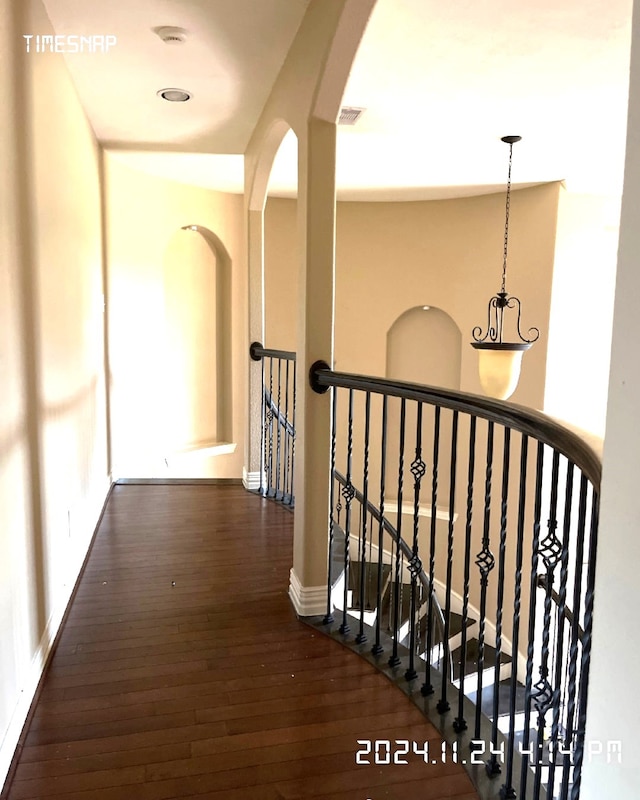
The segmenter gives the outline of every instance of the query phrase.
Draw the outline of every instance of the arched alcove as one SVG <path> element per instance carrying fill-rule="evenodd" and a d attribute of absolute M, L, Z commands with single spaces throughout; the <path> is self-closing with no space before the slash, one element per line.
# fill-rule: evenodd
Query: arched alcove
<path fill-rule="evenodd" d="M 216 235 L 199 225 L 190 225 L 176 231 L 168 243 L 163 261 L 164 308 L 165 312 L 164 347 L 165 426 L 164 435 L 166 444 L 173 451 L 207 448 L 219 443 L 231 442 L 230 317 L 230 260 L 226 250 Z"/>
<path fill-rule="evenodd" d="M 453 389 L 460 389 L 462 341 L 461 332 L 454 320 L 443 310 L 433 306 L 418 306 L 407 310 L 396 319 L 387 333 L 386 376 L 391 379 L 410 381 Z"/>

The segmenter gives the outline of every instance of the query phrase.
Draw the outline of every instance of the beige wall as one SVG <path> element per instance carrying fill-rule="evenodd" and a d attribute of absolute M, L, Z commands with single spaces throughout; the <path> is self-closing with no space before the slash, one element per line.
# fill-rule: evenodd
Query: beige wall
<path fill-rule="evenodd" d="M 635 635 L 634 614 L 640 603 L 640 584 L 638 577 L 640 554 L 638 485 L 640 477 L 640 428 L 637 415 L 640 405 L 640 360 L 637 353 L 640 336 L 638 253 L 640 249 L 640 228 L 638 224 L 638 208 L 640 204 L 640 19 L 636 5 L 633 22 L 628 132 L 613 318 L 613 328 L 599 528 L 598 561 L 595 578 L 593 656 L 590 676 L 586 739 L 588 749 L 584 767 L 581 796 L 585 800 L 598 800 L 603 797 L 635 797 L 640 783 L 640 755 L 637 745 L 637 720 L 640 714 L 640 695 L 637 690 L 637 667 L 640 657 L 640 639 Z M 621 757 L 610 752 L 620 742 Z"/>
<path fill-rule="evenodd" d="M 106 154 L 106 164 L 109 295 L 112 437 L 114 476 L 125 477 L 238 477 L 242 476 L 244 379 L 245 364 L 248 357 L 245 309 L 246 284 L 242 235 L 242 197 L 211 191 L 146 175 L 120 162 L 115 154 Z M 215 298 L 211 298 L 211 316 L 222 318 L 219 336 L 229 362 L 225 368 L 225 379 L 218 385 L 217 400 L 225 406 L 229 421 L 221 438 L 236 445 L 235 451 L 213 456 L 208 453 L 194 453 L 188 460 L 178 456 L 181 445 L 175 439 L 176 423 L 171 419 L 176 410 L 169 386 L 185 376 L 169 374 L 171 360 L 166 358 L 168 324 L 165 272 L 172 240 L 176 235 L 202 237 L 213 252 L 217 272 L 222 271 Z M 195 407 L 198 394 L 210 392 L 209 378 L 201 368 L 198 372 L 200 383 L 190 386 L 188 396 L 183 397 L 183 409 Z M 199 232 L 179 232 L 183 226 L 198 225 Z M 173 308 L 171 317 L 190 313 L 184 307 L 180 312 Z M 189 303 L 190 289 L 180 299 Z M 190 256 L 185 244 L 181 253 Z M 214 356 L 211 369 L 216 370 Z"/>
<path fill-rule="evenodd" d="M 22 34 L 29 31 L 48 32 L 51 26 L 38 0 L 20 3 L 3 0 L 0 4 L 0 88 L 4 99 L 0 129 L 0 320 L 0 361 L 2 393 L 0 408 L 0 749 L 0 783 L 3 780 L 42 667 L 79 570 L 108 487 L 104 370 L 100 154 L 60 55 L 24 53 Z"/>
<path fill-rule="evenodd" d="M 297 200 L 284 200 L 268 197 L 265 209 L 264 251 L 265 255 L 264 272 L 265 308 L 264 316 L 265 336 L 265 347 L 295 351 L 297 347 L 297 309 L 299 300 L 298 287 L 298 252 L 296 222 Z"/>
<path fill-rule="evenodd" d="M 335 369 L 384 376 L 387 333 L 395 321 L 410 308 L 432 304 L 450 315 L 462 332 L 461 390 L 481 393 L 477 370 L 477 353 L 468 345 L 474 325 L 486 328 L 487 302 L 500 287 L 504 222 L 504 195 L 499 194 L 453 200 L 385 203 L 338 202 L 336 256 Z M 544 403 L 546 350 L 553 269 L 559 183 L 512 192 L 507 290 L 521 299 L 523 306 L 523 330 L 534 324 L 541 330 L 540 340 L 525 354 L 521 379 L 511 401 L 541 409 Z M 295 286 L 295 201 L 270 197 L 266 207 L 266 329 L 278 342 L 295 343 L 295 319 L 278 310 L 282 287 Z"/>
<path fill-rule="evenodd" d="M 545 411 L 599 436 L 604 436 L 606 411 L 620 208 L 620 198 L 572 193 L 562 186 L 559 197 L 558 225 L 554 266 L 545 399 Z"/>

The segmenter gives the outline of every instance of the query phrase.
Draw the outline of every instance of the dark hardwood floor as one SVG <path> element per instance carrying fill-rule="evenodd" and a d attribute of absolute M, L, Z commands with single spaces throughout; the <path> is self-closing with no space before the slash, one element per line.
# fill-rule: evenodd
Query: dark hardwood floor
<path fill-rule="evenodd" d="M 297 620 L 287 595 L 292 546 L 292 514 L 236 486 L 191 485 L 122 485 L 114 488 L 17 759 L 13 779 L 1 797 L 8 799 L 53 798 L 60 800 L 156 800 L 160 798 L 207 798 L 223 800 L 266 800 L 308 798 L 327 800 L 401 800 L 478 799 L 471 783 L 460 764 L 425 764 L 421 756 L 409 756 L 407 765 L 356 765 L 357 739 L 429 741 L 434 752 L 441 751 L 438 734 L 409 699 L 365 661 Z"/>

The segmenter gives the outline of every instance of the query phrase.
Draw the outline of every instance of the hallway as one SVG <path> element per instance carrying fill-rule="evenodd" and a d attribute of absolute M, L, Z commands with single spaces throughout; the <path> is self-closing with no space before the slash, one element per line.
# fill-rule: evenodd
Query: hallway
<path fill-rule="evenodd" d="M 424 763 L 421 755 L 408 756 L 408 765 L 356 765 L 357 739 L 432 741 L 431 749 L 441 751 L 437 733 L 412 703 L 369 664 L 297 621 L 287 595 L 294 518 L 288 511 L 232 485 L 125 485 L 114 486 L 28 728 L 24 734 L 12 782 L 1 799 L 53 798 L 60 800 L 151 800 L 188 797 L 227 800 L 271 800 L 315 797 L 325 800 L 438 800 L 442 798 L 476 800 L 477 796 L 461 765 Z"/>

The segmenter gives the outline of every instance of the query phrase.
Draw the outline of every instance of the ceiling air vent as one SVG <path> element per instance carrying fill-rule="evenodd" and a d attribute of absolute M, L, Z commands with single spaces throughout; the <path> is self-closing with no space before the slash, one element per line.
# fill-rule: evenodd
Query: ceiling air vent
<path fill-rule="evenodd" d="M 343 107 L 340 111 L 338 122 L 339 125 L 354 125 L 365 110 L 364 108 L 352 107 Z"/>

